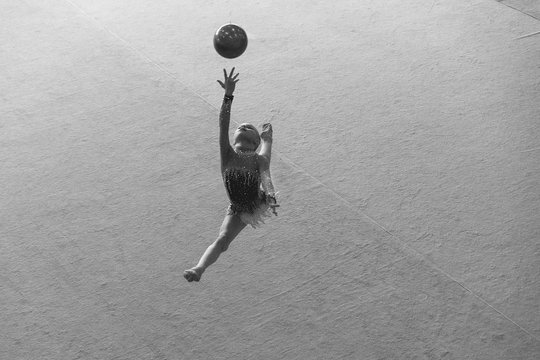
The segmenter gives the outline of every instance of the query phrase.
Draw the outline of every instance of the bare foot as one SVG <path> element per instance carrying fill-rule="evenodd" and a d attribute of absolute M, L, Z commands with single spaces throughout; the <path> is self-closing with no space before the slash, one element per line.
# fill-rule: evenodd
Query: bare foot
<path fill-rule="evenodd" d="M 199 268 L 195 267 L 184 271 L 184 275 L 185 279 L 189 282 L 195 281 L 198 282 L 203 272 L 203 270 Z"/>

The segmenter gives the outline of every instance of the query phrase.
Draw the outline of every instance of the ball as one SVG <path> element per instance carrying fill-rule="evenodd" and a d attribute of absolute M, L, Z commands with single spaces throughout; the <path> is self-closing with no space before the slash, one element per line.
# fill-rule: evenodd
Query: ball
<path fill-rule="evenodd" d="M 216 32 L 213 39 L 214 47 L 218 54 L 229 59 L 235 58 L 243 54 L 247 47 L 248 41 L 246 32 L 240 27 L 234 24 L 227 24 L 220 27 Z"/>

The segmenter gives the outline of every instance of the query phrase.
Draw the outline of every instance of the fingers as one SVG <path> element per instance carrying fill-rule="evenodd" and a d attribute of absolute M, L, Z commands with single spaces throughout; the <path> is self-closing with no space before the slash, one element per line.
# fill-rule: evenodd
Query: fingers
<path fill-rule="evenodd" d="M 233 70 L 232 68 L 230 75 L 230 80 L 231 80 L 235 83 L 236 83 L 240 80 L 238 78 L 239 74 L 240 73 L 238 73 L 233 76 L 232 75 L 235 69 L 233 66 Z"/>
<path fill-rule="evenodd" d="M 229 74 L 227 74 L 227 70 L 225 68 L 223 69 L 224 77 L 224 81 L 217 80 L 220 85 L 225 89 L 232 83 L 233 88 L 234 90 L 234 84 L 235 84 L 239 81 L 238 77 L 240 73 L 234 74 L 235 68 L 234 66 Z"/>
<path fill-rule="evenodd" d="M 224 75 L 225 80 L 230 79 L 234 80 L 235 79 L 236 79 L 239 74 L 240 73 L 236 74 L 233 78 L 233 74 L 235 70 L 235 67 L 233 67 L 229 75 L 227 75 L 227 72 L 225 68 L 223 69 Z"/>

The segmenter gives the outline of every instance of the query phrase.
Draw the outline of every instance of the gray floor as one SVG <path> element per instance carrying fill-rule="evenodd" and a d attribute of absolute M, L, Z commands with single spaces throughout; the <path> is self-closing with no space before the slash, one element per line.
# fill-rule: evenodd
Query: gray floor
<path fill-rule="evenodd" d="M 0 3 L 0 87 L 1 133 L 0 252 L 0 359 L 540 359 L 540 142 L 540 66 L 540 12 L 536 1 L 294 1 L 226 2 L 31 0 Z M 281 213 L 259 230 L 246 229 L 198 284 L 186 283 L 181 272 L 193 264 L 216 235 L 228 202 L 218 173 L 217 118 L 222 92 L 216 81 L 232 65 L 241 72 L 232 113 L 234 122 L 274 123 L 273 179 L 280 193 Z M 250 41 L 247 52 L 235 61 L 218 57 L 210 40 L 216 28 L 230 20 L 246 28 Z"/>

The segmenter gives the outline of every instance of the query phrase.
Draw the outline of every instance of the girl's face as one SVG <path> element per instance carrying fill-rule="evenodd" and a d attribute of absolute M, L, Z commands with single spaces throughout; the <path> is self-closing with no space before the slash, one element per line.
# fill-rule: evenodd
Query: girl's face
<path fill-rule="evenodd" d="M 242 123 L 244 124 L 239 125 L 234 134 L 234 143 L 238 142 L 239 140 L 244 141 L 252 142 L 256 150 L 260 142 L 260 137 L 259 133 L 255 127 L 251 124 L 247 123 Z"/>

